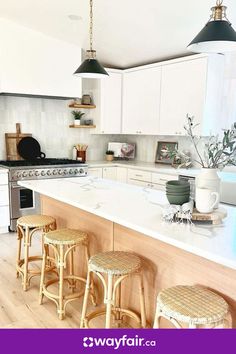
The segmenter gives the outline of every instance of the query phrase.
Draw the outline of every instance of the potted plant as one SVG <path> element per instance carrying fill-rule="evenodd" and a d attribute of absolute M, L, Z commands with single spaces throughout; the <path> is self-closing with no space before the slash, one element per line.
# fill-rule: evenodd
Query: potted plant
<path fill-rule="evenodd" d="M 74 118 L 74 125 L 77 126 L 75 125 L 80 125 L 81 123 L 81 119 L 85 113 L 84 113 L 80 111 L 72 111 L 72 114 Z"/>
<path fill-rule="evenodd" d="M 194 134 L 194 129 L 199 125 L 194 123 L 194 117 L 187 116 L 187 123 L 184 127 L 187 134 L 190 138 L 194 146 L 197 157 L 194 161 L 199 164 L 203 168 L 199 174 L 196 178 L 196 186 L 200 188 L 205 188 L 209 189 L 218 193 L 220 192 L 220 179 L 216 171 L 222 170 L 225 166 L 230 165 L 236 165 L 236 123 L 229 129 L 223 129 L 223 137 L 215 136 L 211 136 L 207 138 L 203 138 L 198 136 Z M 203 152 L 200 151 L 199 146 L 199 142 L 203 142 Z"/>
<path fill-rule="evenodd" d="M 114 151 L 108 150 L 106 152 L 106 160 L 109 161 L 113 161 L 114 157 Z"/>

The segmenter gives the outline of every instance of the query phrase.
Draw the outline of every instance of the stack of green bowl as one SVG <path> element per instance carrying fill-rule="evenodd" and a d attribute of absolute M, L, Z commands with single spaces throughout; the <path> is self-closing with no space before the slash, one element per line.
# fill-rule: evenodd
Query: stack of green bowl
<path fill-rule="evenodd" d="M 166 182 L 166 195 L 169 202 L 171 204 L 181 205 L 188 202 L 190 197 L 190 184 L 188 181 L 180 180 L 175 180 L 171 181 Z"/>

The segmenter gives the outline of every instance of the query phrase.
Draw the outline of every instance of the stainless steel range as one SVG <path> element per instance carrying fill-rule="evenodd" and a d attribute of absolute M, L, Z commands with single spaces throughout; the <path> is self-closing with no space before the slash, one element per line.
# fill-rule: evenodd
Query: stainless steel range
<path fill-rule="evenodd" d="M 79 177 L 83 177 L 87 175 L 88 171 L 87 165 L 75 160 L 63 159 L 40 159 L 32 161 L 21 160 L 19 161 L 0 161 L 0 165 L 1 165 L 9 169 L 9 182 L 10 204 L 10 231 L 16 231 L 16 222 L 18 218 L 24 215 L 35 214 L 40 213 L 40 198 L 38 194 L 17 184 L 17 182 L 21 180 L 46 179 L 58 178 Z"/>

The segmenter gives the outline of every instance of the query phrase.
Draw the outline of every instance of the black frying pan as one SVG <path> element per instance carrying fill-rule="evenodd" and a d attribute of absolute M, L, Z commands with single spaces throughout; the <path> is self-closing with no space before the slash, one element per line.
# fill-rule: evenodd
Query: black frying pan
<path fill-rule="evenodd" d="M 41 148 L 39 142 L 35 139 L 31 137 L 26 137 L 21 139 L 17 146 L 17 149 L 19 154 L 23 159 L 28 160 L 43 159 L 46 157 L 45 153 L 41 152 Z"/>

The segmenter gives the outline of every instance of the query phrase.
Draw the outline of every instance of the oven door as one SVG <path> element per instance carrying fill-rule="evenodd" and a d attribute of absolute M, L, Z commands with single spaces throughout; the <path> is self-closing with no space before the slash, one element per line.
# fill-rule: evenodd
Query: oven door
<path fill-rule="evenodd" d="M 10 228 L 14 231 L 16 228 L 16 220 L 20 217 L 26 215 L 34 214 L 38 214 L 40 211 L 40 198 L 39 194 L 34 192 L 31 190 L 18 185 L 17 183 L 11 183 L 10 190 L 10 210 L 11 224 Z"/>

